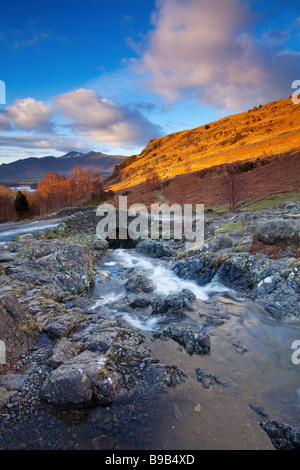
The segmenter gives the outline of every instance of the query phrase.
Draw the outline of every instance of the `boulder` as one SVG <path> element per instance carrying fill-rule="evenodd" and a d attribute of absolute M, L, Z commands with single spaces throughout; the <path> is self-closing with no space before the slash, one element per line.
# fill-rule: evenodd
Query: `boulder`
<path fill-rule="evenodd" d="M 20 252 L 16 260 L 15 265 L 9 268 L 9 274 L 22 281 L 33 283 L 37 285 L 52 285 L 65 293 L 63 295 L 77 295 L 82 293 L 92 287 L 95 281 L 95 273 L 93 269 L 93 262 L 92 255 L 89 248 L 84 245 L 70 244 L 64 245 L 56 241 L 50 241 L 48 246 L 43 240 L 36 240 L 30 247 L 26 248 Z"/>
<path fill-rule="evenodd" d="M 280 219 L 274 219 L 276 220 L 269 221 L 259 226 L 256 233 L 257 239 L 262 242 L 269 245 L 282 244 L 295 244 L 299 243 L 300 239 L 299 234 L 299 226 L 292 221 Z"/>
<path fill-rule="evenodd" d="M 49 404 L 65 409 L 88 407 L 96 404 L 104 406 L 112 403 L 118 391 L 118 387 L 121 380 L 121 375 L 115 372 L 108 372 L 105 367 L 107 361 L 107 357 L 89 351 L 85 351 L 76 357 L 68 361 L 53 371 L 48 377 L 40 389 L 40 395 L 43 400 Z"/>
<path fill-rule="evenodd" d="M 173 252 L 169 244 L 163 242 L 159 242 L 155 240 L 142 240 L 137 244 L 136 249 L 139 252 L 146 254 L 152 258 L 156 258 L 169 257 L 173 255 Z"/>
<path fill-rule="evenodd" d="M 208 251 L 212 251 L 214 252 L 225 249 L 230 248 L 233 246 L 233 239 L 227 235 L 222 234 L 218 234 L 208 245 Z"/>
<path fill-rule="evenodd" d="M 138 293 L 142 292 L 146 293 L 150 293 L 154 291 L 154 287 L 152 281 L 144 276 L 140 275 L 136 275 L 138 276 L 131 277 L 125 284 L 125 289 L 129 292 Z"/>
<path fill-rule="evenodd" d="M 159 315 L 168 316 L 173 315 L 181 317 L 185 315 L 184 310 L 191 310 L 191 303 L 196 300 L 196 296 L 191 291 L 187 289 L 183 289 L 179 294 L 170 294 L 163 299 L 154 303 L 153 308 L 152 315 Z"/>

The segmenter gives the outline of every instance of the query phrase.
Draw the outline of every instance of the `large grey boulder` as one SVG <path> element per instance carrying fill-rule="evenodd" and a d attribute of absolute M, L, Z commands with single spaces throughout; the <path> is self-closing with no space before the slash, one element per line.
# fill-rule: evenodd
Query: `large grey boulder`
<path fill-rule="evenodd" d="M 14 265 L 9 268 L 9 274 L 19 280 L 32 283 L 38 285 L 53 286 L 51 290 L 55 289 L 65 293 L 63 295 L 78 295 L 92 287 L 95 281 L 95 273 L 93 267 L 93 257 L 89 247 L 84 245 L 70 244 L 63 245 L 59 242 L 55 241 L 50 242 L 49 246 L 46 246 L 44 241 L 37 240 L 28 247 L 25 247 L 19 254 Z"/>
<path fill-rule="evenodd" d="M 112 403 L 117 392 L 119 384 L 121 380 L 121 375 L 115 372 L 108 372 L 105 367 L 108 359 L 105 356 L 97 354 L 91 351 L 85 351 L 54 370 L 48 377 L 42 386 L 40 391 L 40 395 L 43 400 L 49 404 L 65 409 L 74 408 L 88 407 L 94 404 L 105 406 Z"/>
<path fill-rule="evenodd" d="M 263 224 L 258 227 L 256 235 L 258 240 L 264 243 L 269 245 L 282 244 L 295 244 L 299 243 L 300 239 L 299 234 L 299 225 L 292 221 L 280 219 L 274 219 L 276 220 L 269 221 Z"/>

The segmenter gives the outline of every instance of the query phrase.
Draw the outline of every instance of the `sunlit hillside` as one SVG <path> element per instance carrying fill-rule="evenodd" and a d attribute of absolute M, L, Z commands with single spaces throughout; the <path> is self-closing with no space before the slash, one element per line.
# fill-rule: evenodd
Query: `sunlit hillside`
<path fill-rule="evenodd" d="M 300 106 L 293 103 L 291 98 L 284 100 L 276 101 L 254 108 L 245 112 L 230 116 L 194 129 L 171 134 L 158 139 L 151 140 L 145 149 L 139 155 L 130 157 L 116 167 L 108 187 L 116 193 L 140 184 L 156 173 L 161 181 L 173 178 L 178 175 L 188 174 L 219 165 L 240 161 L 262 159 L 272 156 L 293 153 L 299 149 L 300 139 Z"/>

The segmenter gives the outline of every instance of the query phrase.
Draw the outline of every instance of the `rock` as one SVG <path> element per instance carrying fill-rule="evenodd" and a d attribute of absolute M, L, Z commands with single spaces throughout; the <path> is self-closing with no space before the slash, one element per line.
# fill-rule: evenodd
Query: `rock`
<path fill-rule="evenodd" d="M 299 243 L 300 239 L 299 234 L 299 225 L 297 225 L 291 221 L 280 219 L 274 219 L 276 220 L 269 221 L 259 226 L 256 235 L 258 240 L 264 243 L 269 245 L 282 244 L 295 244 Z"/>
<path fill-rule="evenodd" d="M 4 387 L 0 386 L 0 411 L 2 411 L 5 407 L 9 401 L 17 392 L 15 391 L 10 391 L 8 390 Z"/>
<path fill-rule="evenodd" d="M 72 342 L 77 344 L 82 348 L 93 351 L 101 353 L 106 353 L 113 343 L 117 338 L 119 334 L 118 329 L 114 328 L 110 323 L 105 321 L 103 322 L 89 325 L 79 331 L 72 336 Z"/>
<path fill-rule="evenodd" d="M 230 248 L 233 246 L 233 239 L 227 235 L 222 234 L 218 234 L 208 245 L 207 249 L 214 252 L 225 249 Z"/>
<path fill-rule="evenodd" d="M 140 275 L 138 275 L 128 279 L 128 280 L 125 284 L 125 288 L 128 292 L 139 293 L 139 292 L 150 293 L 154 291 L 154 287 L 152 281 L 144 276 Z"/>
<path fill-rule="evenodd" d="M 196 281 L 198 285 L 204 286 L 209 282 L 220 282 L 226 286 L 242 291 L 243 295 L 265 307 L 274 317 L 279 319 L 288 317 L 293 318 L 300 318 L 300 267 L 296 259 L 270 259 L 267 255 L 244 253 L 228 253 L 219 256 L 209 255 L 199 257 L 192 256 L 175 264 L 173 268 L 174 272 L 180 277 L 186 279 L 192 279 Z"/>
<path fill-rule="evenodd" d="M 70 244 L 63 247 L 47 259 L 46 268 L 47 269 L 55 272 L 56 283 L 59 284 L 64 291 L 68 291 L 75 295 L 83 292 L 94 285 L 95 277 L 93 266 L 91 253 L 88 247 L 72 244 Z"/>
<path fill-rule="evenodd" d="M 0 340 L 4 342 L 5 346 L 5 356 L 6 364 L 1 366 L 0 364 L 0 370 L 3 370 L 12 366 L 17 359 L 23 354 L 28 351 L 30 347 L 34 345 L 38 338 L 38 331 L 35 322 L 26 315 L 14 292 L 8 292 L 0 296 Z"/>
<path fill-rule="evenodd" d="M 43 400 L 49 404 L 62 408 L 78 408 L 92 406 L 94 399 L 94 391 L 103 380 L 103 373 L 106 379 L 105 365 L 107 361 L 106 357 L 94 353 L 90 351 L 85 351 L 76 357 L 68 361 L 53 371 L 48 377 L 42 386 L 40 391 L 40 395 Z M 116 389 L 108 388 L 104 390 L 113 393 Z M 113 400 L 112 394 L 109 399 Z"/>
<path fill-rule="evenodd" d="M 168 326 L 158 330 L 154 331 L 153 334 L 154 337 L 165 338 L 170 338 L 182 345 L 185 349 L 188 354 L 210 354 L 210 339 L 208 335 L 204 332 L 198 333 L 193 332 L 189 326 L 181 327 Z"/>
<path fill-rule="evenodd" d="M 175 366 L 167 366 L 163 364 L 152 364 L 147 367 L 143 373 L 143 376 L 148 385 L 152 385 L 156 391 L 166 386 L 169 387 L 174 387 L 184 381 L 186 377 L 186 374 Z"/>
<path fill-rule="evenodd" d="M 183 289 L 179 294 L 170 294 L 160 301 L 154 303 L 153 308 L 152 315 L 166 315 L 166 316 L 170 315 L 181 316 L 185 315 L 184 310 L 191 310 L 191 303 L 195 301 L 196 297 L 191 291 L 187 289 Z"/>
<path fill-rule="evenodd" d="M 43 240 L 35 240 L 30 247 L 26 247 L 19 253 L 14 266 L 9 268 L 9 274 L 20 280 L 32 283 L 36 285 L 53 285 L 60 289 L 66 295 L 77 295 L 87 290 L 93 286 L 95 281 L 95 274 L 93 268 L 93 258 L 90 250 L 86 245 L 68 244 L 64 245 L 56 240 L 48 243 Z"/>
<path fill-rule="evenodd" d="M 188 258 L 184 260 L 179 261 L 173 266 L 173 270 L 176 275 L 181 278 L 186 279 L 192 279 L 196 281 L 198 285 L 204 286 L 211 281 L 214 275 L 215 267 L 210 256 L 201 256 L 201 258 L 195 257 Z"/>
<path fill-rule="evenodd" d="M 107 250 L 109 246 L 107 241 L 105 240 L 99 240 L 93 244 L 93 249 L 98 252 L 102 252 Z"/>
<path fill-rule="evenodd" d="M 118 392 L 120 383 L 122 382 L 122 375 L 116 372 L 112 372 L 112 373 L 100 379 L 97 383 L 92 385 L 93 391 L 93 396 L 95 401 L 97 405 L 101 406 L 105 406 L 109 405 L 113 403 L 114 399 Z"/>
<path fill-rule="evenodd" d="M 23 308 L 19 302 L 17 297 L 15 293 L 12 291 L 4 294 L 0 295 L 0 305 L 2 305 L 13 320 L 20 323 L 26 323 L 26 318 L 25 313 Z"/>
<path fill-rule="evenodd" d="M 10 252 L 4 251 L 0 251 L 0 263 L 8 263 L 13 262 L 17 255 L 17 253 Z"/>
<path fill-rule="evenodd" d="M 144 308 L 149 306 L 150 304 L 150 300 L 144 297 L 139 297 L 135 299 L 134 300 L 130 305 L 133 308 Z"/>
<path fill-rule="evenodd" d="M 73 408 L 90 406 L 92 401 L 92 392 L 91 381 L 85 373 L 80 367 L 72 366 L 62 365 L 52 373 L 43 385 L 40 391 L 41 397 L 44 400 L 49 404 L 57 406 L 61 408 Z"/>
<path fill-rule="evenodd" d="M 300 429 L 296 429 L 288 425 L 279 423 L 275 421 L 271 421 L 261 420 L 260 425 L 266 432 L 270 438 L 272 443 L 276 449 L 281 450 L 300 450 Z"/>
<path fill-rule="evenodd" d="M 218 384 L 223 386 L 226 387 L 228 386 L 226 382 L 219 379 L 217 376 L 205 373 L 201 368 L 197 368 L 195 369 L 196 377 L 197 381 L 199 381 L 205 389 L 210 389 L 212 385 Z"/>
<path fill-rule="evenodd" d="M 71 342 L 71 341 L 66 338 L 62 338 L 61 340 L 57 342 L 52 351 L 50 356 L 47 361 L 48 365 L 54 369 L 58 367 L 72 358 L 76 355 L 78 351 L 77 350 Z"/>
<path fill-rule="evenodd" d="M 2 375 L 0 375 L 0 387 L 4 387 L 9 391 L 16 391 L 21 390 L 24 383 L 28 378 L 29 374 L 25 372 L 26 373 L 22 373 L 10 372 L 9 373 Z"/>
<path fill-rule="evenodd" d="M 46 326 L 43 330 L 43 331 L 48 337 L 52 339 L 56 339 L 66 337 L 74 330 L 76 326 L 76 323 L 71 316 L 62 316 L 61 317 L 57 317 L 51 318 Z"/>
<path fill-rule="evenodd" d="M 173 252 L 169 244 L 163 242 L 159 242 L 155 240 L 142 240 L 137 244 L 136 249 L 137 251 L 148 255 L 153 258 L 157 258 L 168 257 L 172 256 Z"/>

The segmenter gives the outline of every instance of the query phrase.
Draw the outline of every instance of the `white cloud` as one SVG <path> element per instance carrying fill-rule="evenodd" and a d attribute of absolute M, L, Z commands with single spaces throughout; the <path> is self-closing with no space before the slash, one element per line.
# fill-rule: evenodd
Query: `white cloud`
<path fill-rule="evenodd" d="M 44 127 L 52 127 L 51 120 L 53 113 L 52 106 L 48 106 L 42 101 L 38 101 L 33 98 L 26 98 L 24 99 L 18 99 L 10 106 L 6 107 L 6 114 L 9 119 L 16 125 L 24 129 L 29 130 Z"/>
<path fill-rule="evenodd" d="M 145 50 L 139 60 L 131 59 L 135 73 L 143 76 L 150 87 L 159 95 L 170 101 L 174 101 L 181 97 L 195 97 L 207 103 L 230 109 L 242 108 L 246 105 L 289 96 L 292 79 L 299 67 L 299 63 L 294 55 L 289 56 L 288 75 L 282 67 L 282 58 L 278 49 L 278 42 L 282 48 L 283 34 L 278 41 L 265 42 L 255 39 L 250 31 L 255 18 L 246 7 L 246 3 L 239 0 L 159 0 L 157 4 L 157 10 L 152 19 L 154 28 L 149 32 Z"/>
<path fill-rule="evenodd" d="M 80 89 L 63 94 L 57 95 L 50 100 L 50 105 L 32 98 L 18 99 L 0 113 L 0 129 L 4 131 L 15 131 L 12 135 L 0 136 L 0 146 L 64 150 L 81 149 L 85 150 L 95 148 L 95 143 L 103 147 L 120 147 L 128 149 L 146 145 L 150 139 L 162 135 L 160 127 L 149 121 L 141 112 L 137 106 L 129 107 L 101 97 L 97 92 L 89 89 Z M 15 134 L 21 129 L 25 132 L 22 136 Z"/>
<path fill-rule="evenodd" d="M 59 95 L 54 98 L 57 111 L 66 118 L 71 129 L 94 142 L 103 143 L 112 146 L 132 146 L 144 144 L 154 137 L 160 136 L 160 128 L 151 122 L 136 109 L 131 109 L 127 106 L 119 104 L 107 99 L 101 97 L 95 91 L 86 89 L 79 89 L 65 94 Z"/>

